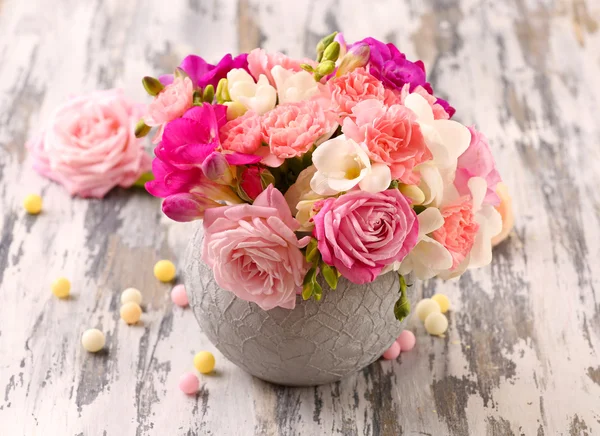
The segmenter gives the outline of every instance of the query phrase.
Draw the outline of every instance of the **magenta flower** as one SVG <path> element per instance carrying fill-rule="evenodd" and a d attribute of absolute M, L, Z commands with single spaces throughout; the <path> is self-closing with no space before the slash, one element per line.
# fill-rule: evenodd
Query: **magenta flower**
<path fill-rule="evenodd" d="M 426 75 L 424 65 L 422 61 L 412 62 L 407 59 L 405 54 L 400 52 L 392 43 L 386 44 L 373 38 L 369 37 L 355 43 L 351 48 L 357 45 L 367 44 L 370 48 L 369 67 L 369 72 L 374 76 L 383 82 L 386 87 L 395 90 L 400 90 L 404 84 L 409 83 L 411 92 L 417 86 L 422 86 L 428 93 L 433 94 L 433 90 L 430 84 L 426 80 Z M 441 105 L 450 117 L 455 113 L 455 109 L 450 106 L 445 100 L 438 98 L 436 103 Z"/>
<path fill-rule="evenodd" d="M 217 65 L 213 65 L 208 63 L 201 57 L 194 55 L 190 55 L 183 59 L 179 66 L 190 78 L 195 86 L 204 88 L 208 85 L 212 85 L 216 88 L 220 80 L 225 77 L 230 70 L 237 68 L 241 68 L 248 70 L 247 54 L 241 54 L 234 58 L 231 54 L 227 54 L 219 61 Z M 159 76 L 159 80 L 163 85 L 167 85 L 173 82 L 173 74 Z"/>
<path fill-rule="evenodd" d="M 372 282 L 386 266 L 402 261 L 415 246 L 418 238 L 418 224 L 417 217 L 408 200 L 396 188 L 377 193 L 370 193 L 363 191 L 353 191 L 336 198 L 325 199 L 319 204 L 320 210 L 313 218 L 315 224 L 314 235 L 318 241 L 318 247 L 324 262 L 335 267 L 345 277 L 354 283 L 361 284 Z"/>

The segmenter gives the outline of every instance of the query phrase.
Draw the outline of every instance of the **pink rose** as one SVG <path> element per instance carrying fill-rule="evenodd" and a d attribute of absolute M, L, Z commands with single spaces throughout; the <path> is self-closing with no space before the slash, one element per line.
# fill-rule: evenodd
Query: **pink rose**
<path fill-rule="evenodd" d="M 103 198 L 114 186 L 129 187 L 145 172 L 150 170 L 151 164 L 150 156 L 144 151 L 143 140 L 135 138 L 134 129 L 137 121 L 142 114 L 141 106 L 135 104 L 126 98 L 121 90 L 106 90 L 75 98 L 57 108 L 49 120 L 42 134 L 26 145 L 34 159 L 33 168 L 44 176 L 65 186 L 72 196 Z"/>
<path fill-rule="evenodd" d="M 173 120 L 182 116 L 193 104 L 193 83 L 189 77 L 182 78 L 177 76 L 173 82 L 165 87 L 148 106 L 146 115 L 144 117 L 144 122 L 149 126 L 160 126 L 153 140 L 154 143 L 158 143 L 161 139 L 165 124 Z"/>
<path fill-rule="evenodd" d="M 216 283 L 222 288 L 232 292 L 241 299 L 255 303 L 264 310 L 269 310 L 277 306 L 289 309 L 295 308 L 296 295 L 301 289 L 302 283 L 308 267 L 300 249 L 308 243 L 308 237 L 299 241 L 294 233 L 299 227 L 298 222 L 293 218 L 281 192 L 270 185 L 256 199 L 253 205 L 246 204 L 216 208 L 206 210 L 204 220 L 205 237 L 203 243 L 202 260 L 213 269 Z"/>
<path fill-rule="evenodd" d="M 246 154 L 254 154 L 262 144 L 261 119 L 256 113 L 249 111 L 243 115 L 228 122 L 220 129 L 220 134 L 222 149 L 227 150 L 234 151 Z"/>
<path fill-rule="evenodd" d="M 318 241 L 318 247 L 324 262 L 337 268 L 340 273 L 354 283 L 361 284 L 372 282 L 381 272 L 383 268 L 393 263 L 402 261 L 417 243 L 418 233 L 418 223 L 416 214 L 405 197 L 396 189 L 391 189 L 378 193 L 370 193 L 363 191 L 353 191 L 336 198 L 329 198 L 319 203 L 320 210 L 313 218 L 315 224 L 314 235 Z"/>
<path fill-rule="evenodd" d="M 414 167 L 433 158 L 427 146 L 415 115 L 412 111 L 401 105 L 386 106 L 380 101 L 371 99 L 358 103 L 353 109 L 354 119 L 349 117 L 344 120 L 343 127 L 344 134 L 358 143 L 364 143 L 367 148 L 367 153 L 373 162 L 386 164 L 390 169 L 393 178 L 408 184 L 414 184 L 419 182 L 419 175 L 413 171 Z"/>
<path fill-rule="evenodd" d="M 446 248 L 450 253 L 453 259 L 452 269 L 456 268 L 466 257 L 470 252 L 474 242 L 479 226 L 475 220 L 473 212 L 473 205 L 470 197 L 464 196 L 457 201 L 440 209 L 444 222 L 443 226 L 433 232 L 432 237 Z"/>
<path fill-rule="evenodd" d="M 318 144 L 329 138 L 338 126 L 336 115 L 331 111 L 323 108 L 319 102 L 312 100 L 298 102 L 281 105 L 265 114 L 262 120 L 262 140 L 269 145 L 272 154 L 281 161 L 285 159 L 300 156 L 309 151 L 314 144 Z"/>
<path fill-rule="evenodd" d="M 353 117 L 352 109 L 360 102 L 369 99 L 375 99 L 382 102 L 386 100 L 390 101 L 394 100 L 395 95 L 391 92 L 386 90 L 382 82 L 370 74 L 363 68 L 357 68 L 355 70 L 329 81 L 327 84 L 329 92 L 331 96 L 332 108 L 340 117 Z"/>
<path fill-rule="evenodd" d="M 487 191 L 483 202 L 497 206 L 500 204 L 500 199 L 496 191 L 496 187 L 502 180 L 499 173 L 496 168 L 494 159 L 489 145 L 485 136 L 472 127 L 468 127 L 471 134 L 471 141 L 469 146 L 465 152 L 458 158 L 456 174 L 454 182 L 455 186 L 461 195 L 468 195 L 470 191 L 468 184 L 469 179 L 473 177 L 480 177 L 486 180 L 487 184 Z"/>
<path fill-rule="evenodd" d="M 441 119 L 446 120 L 450 118 L 449 115 L 436 97 L 430 94 L 426 89 L 419 85 L 414 88 L 413 91 L 410 91 L 410 84 L 407 83 L 402 87 L 399 98 L 400 98 L 400 103 L 403 104 L 406 97 L 411 93 L 416 93 L 424 97 L 427 102 L 430 106 L 433 113 L 434 119 Z"/>
<path fill-rule="evenodd" d="M 279 65 L 285 69 L 297 72 L 302 71 L 301 64 L 305 63 L 316 67 L 316 63 L 312 60 L 308 59 L 301 60 L 293 59 L 279 52 L 269 53 L 263 49 L 257 48 L 250 51 L 247 58 L 248 64 L 248 68 L 255 80 L 258 80 L 261 74 L 266 76 L 272 86 L 275 86 L 275 82 L 270 70 L 275 66 Z"/>

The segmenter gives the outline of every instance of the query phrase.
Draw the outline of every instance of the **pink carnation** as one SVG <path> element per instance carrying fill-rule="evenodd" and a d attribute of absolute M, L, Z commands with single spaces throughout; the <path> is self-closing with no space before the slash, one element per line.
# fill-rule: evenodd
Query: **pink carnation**
<path fill-rule="evenodd" d="M 400 98 L 400 103 L 403 104 L 406 97 L 411 93 L 416 93 L 422 96 L 429 104 L 433 112 L 434 119 L 442 119 L 446 120 L 450 118 L 449 115 L 441 104 L 438 103 L 438 99 L 434 96 L 429 93 L 426 89 L 419 85 L 415 87 L 411 92 L 410 89 L 410 84 L 407 83 L 402 87 L 399 98 Z"/>
<path fill-rule="evenodd" d="M 402 261 L 415 246 L 418 238 L 418 222 L 416 214 L 405 197 L 396 188 L 377 193 L 370 193 L 363 191 L 353 191 L 336 198 L 327 198 L 314 206 L 320 209 L 313 219 L 315 224 L 314 235 L 318 241 L 318 248 L 325 263 L 335 266 L 340 273 L 354 283 L 361 284 L 372 282 L 386 266 Z"/>
<path fill-rule="evenodd" d="M 487 191 L 483 202 L 497 206 L 500 204 L 500 199 L 496 191 L 496 187 L 502 180 L 499 173 L 496 168 L 494 159 L 489 145 L 485 136 L 480 132 L 471 127 L 468 128 L 471 133 L 471 141 L 469 146 L 465 152 L 458 158 L 456 174 L 454 184 L 461 195 L 466 195 L 470 193 L 468 182 L 472 177 L 480 177 L 485 179 L 487 183 Z"/>
<path fill-rule="evenodd" d="M 223 149 L 248 154 L 252 154 L 256 152 L 261 145 L 262 141 L 261 124 L 261 119 L 256 113 L 249 111 L 242 116 L 234 119 L 226 123 L 220 130 L 221 145 Z"/>
<path fill-rule="evenodd" d="M 328 82 L 328 90 L 331 96 L 332 108 L 338 115 L 342 117 L 353 116 L 352 110 L 358 103 L 367 99 L 374 99 L 381 101 L 387 100 L 391 102 L 394 100 L 394 94 L 384 88 L 383 83 L 370 74 L 363 68 L 358 68 L 350 72 L 334 79 Z"/>
<path fill-rule="evenodd" d="M 371 99 L 358 103 L 353 109 L 354 119 L 349 117 L 344 120 L 343 127 L 344 134 L 358 143 L 364 143 L 367 148 L 367 153 L 372 161 L 385 164 L 390 167 L 392 178 L 408 184 L 418 183 L 419 175 L 413 171 L 414 167 L 433 158 L 427 146 L 414 113 L 402 105 L 394 105 L 387 107 L 380 101 Z"/>
<path fill-rule="evenodd" d="M 271 85 L 275 87 L 275 82 L 270 70 L 274 67 L 278 65 L 288 70 L 295 71 L 302 71 L 301 64 L 306 63 L 316 67 L 315 62 L 309 59 L 299 60 L 293 59 L 279 52 L 269 53 L 263 49 L 257 48 L 250 51 L 247 58 L 248 64 L 248 68 L 253 77 L 258 80 L 261 74 L 265 75 L 268 79 Z"/>
<path fill-rule="evenodd" d="M 297 293 L 301 290 L 302 283 L 308 267 L 300 248 L 308 243 L 309 238 L 298 240 L 294 232 L 299 228 L 299 223 L 293 218 L 282 193 L 270 185 L 256 199 L 253 205 L 247 204 L 216 208 L 206 210 L 204 220 L 205 237 L 203 243 L 202 260 L 213 269 L 216 283 L 223 289 L 234 293 L 238 298 L 255 303 L 265 311 L 280 306 L 292 310 L 295 306 Z"/>
<path fill-rule="evenodd" d="M 178 77 L 170 84 L 165 87 L 148 106 L 147 113 L 144 117 L 144 122 L 149 126 L 160 126 L 153 140 L 154 143 L 158 143 L 161 139 L 164 126 L 168 122 L 180 117 L 192 106 L 193 100 L 193 85 L 191 79 L 187 77 L 184 78 Z"/>
<path fill-rule="evenodd" d="M 272 110 L 264 115 L 262 121 L 262 140 L 269 145 L 271 153 L 279 160 L 300 156 L 309 151 L 315 143 L 319 143 L 327 139 L 335 130 L 337 126 L 337 117 L 332 111 L 325 109 L 316 101 L 310 100 L 281 105 Z"/>
<path fill-rule="evenodd" d="M 456 268 L 466 257 L 470 252 L 474 242 L 479 226 L 475 220 L 474 215 L 472 210 L 473 206 L 471 198 L 467 196 L 463 196 L 456 202 L 441 208 L 441 213 L 444 219 L 444 225 L 432 233 L 433 238 L 442 244 L 450 253 L 453 259 L 452 269 Z"/>
<path fill-rule="evenodd" d="M 26 145 L 34 159 L 33 167 L 40 174 L 65 186 L 71 195 L 86 197 L 103 198 L 114 186 L 129 187 L 145 172 L 150 171 L 151 161 L 150 157 L 144 150 L 143 140 L 135 138 L 134 127 L 142 112 L 140 106 L 127 99 L 120 90 L 106 90 L 75 98 L 57 108 L 48 121 L 44 132 Z"/>

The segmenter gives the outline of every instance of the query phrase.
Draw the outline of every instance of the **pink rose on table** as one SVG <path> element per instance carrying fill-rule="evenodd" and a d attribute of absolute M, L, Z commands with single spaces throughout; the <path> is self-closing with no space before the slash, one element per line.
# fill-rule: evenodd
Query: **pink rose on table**
<path fill-rule="evenodd" d="M 338 125 L 336 116 L 332 111 L 323 108 L 319 102 L 312 100 L 298 102 L 281 105 L 265 114 L 262 119 L 262 140 L 269 145 L 270 151 L 281 164 L 284 159 L 301 156 L 310 150 L 314 144 L 319 144 L 329 138 L 334 132 Z"/>
<path fill-rule="evenodd" d="M 487 191 L 484 199 L 484 203 L 491 204 L 497 207 L 500 203 L 500 198 L 496 192 L 496 187 L 502 180 L 500 175 L 496 168 L 494 159 L 486 137 L 480 132 L 469 126 L 471 134 L 471 141 L 469 146 L 465 152 L 458 157 L 456 174 L 454 184 L 461 195 L 467 195 L 471 193 L 467 183 L 473 177 L 482 177 L 487 183 Z"/>
<path fill-rule="evenodd" d="M 405 197 L 396 188 L 377 193 L 370 193 L 363 191 L 353 191 L 336 198 L 330 198 L 322 202 L 320 211 L 313 218 L 315 224 L 314 235 L 318 241 L 318 247 L 324 262 L 337 268 L 340 273 L 354 283 L 361 284 L 372 282 L 386 266 L 403 260 L 416 244 L 418 236 L 418 223 L 416 214 Z"/>
<path fill-rule="evenodd" d="M 475 219 L 473 212 L 473 203 L 470 197 L 464 196 L 457 201 L 441 208 L 441 213 L 444 220 L 443 226 L 433 232 L 432 235 L 434 239 L 442 244 L 450 253 L 453 259 L 452 269 L 457 268 L 470 252 L 473 246 L 479 226 Z"/>
<path fill-rule="evenodd" d="M 166 123 L 182 116 L 188 109 L 192 107 L 193 99 L 193 84 L 189 77 L 182 78 L 178 77 L 170 84 L 165 87 L 148 106 L 147 114 L 144 117 L 145 124 L 152 127 L 160 126 L 153 140 L 154 143 L 158 143 L 162 137 L 164 127 Z"/>
<path fill-rule="evenodd" d="M 364 143 L 367 148 L 367 153 L 373 162 L 385 164 L 390 168 L 392 178 L 408 184 L 417 184 L 420 179 L 419 175 L 413 171 L 414 167 L 433 158 L 428 148 L 415 115 L 412 111 L 401 105 L 386 106 L 379 100 L 366 100 L 357 104 L 353 109 L 354 118 L 345 118 L 343 125 L 343 131 L 345 135 L 358 143 Z"/>
<path fill-rule="evenodd" d="M 241 299 L 255 303 L 264 310 L 280 307 L 291 309 L 295 307 L 297 293 L 300 289 L 308 267 L 300 249 L 308 243 L 309 237 L 298 240 L 294 232 L 300 225 L 292 216 L 283 195 L 270 184 L 256 199 L 253 205 L 245 204 L 205 210 L 204 225 L 205 235 L 203 243 L 202 260 L 213 269 L 216 283 L 225 290 L 232 292 Z"/>
<path fill-rule="evenodd" d="M 29 142 L 27 146 L 34 160 L 33 166 L 40 174 L 65 186 L 71 195 L 86 197 L 103 198 L 113 187 L 120 186 L 126 188 L 132 186 L 141 175 L 151 169 L 151 157 L 144 151 L 143 140 L 137 139 L 134 134 L 135 126 L 142 114 L 142 110 L 140 106 L 127 99 L 121 90 L 105 90 L 74 98 L 56 109 L 48 121 L 45 129 L 40 136 Z"/>

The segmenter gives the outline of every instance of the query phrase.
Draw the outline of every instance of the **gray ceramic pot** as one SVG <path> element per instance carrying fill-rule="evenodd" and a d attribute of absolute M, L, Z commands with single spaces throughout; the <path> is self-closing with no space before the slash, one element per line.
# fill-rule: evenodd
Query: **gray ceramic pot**
<path fill-rule="evenodd" d="M 397 274 L 391 273 L 383 275 L 369 285 L 355 285 L 342 277 L 335 292 L 323 282 L 323 299 L 319 302 L 312 300 L 304 301 L 298 295 L 296 307 L 292 310 L 277 308 L 267 311 L 262 310 L 255 304 L 239 299 L 232 293 L 222 289 L 215 283 L 211 269 L 200 259 L 202 235 L 201 228 L 190 242 L 186 256 L 185 283 L 191 306 L 202 329 L 209 339 L 229 360 L 256 377 L 277 384 L 293 386 L 310 386 L 334 382 L 371 364 L 392 344 L 404 327 L 407 321 L 399 322 L 394 318 L 393 307 L 399 295 L 399 283 Z M 408 296 L 413 308 L 415 303 L 414 287 L 409 287 Z"/>

